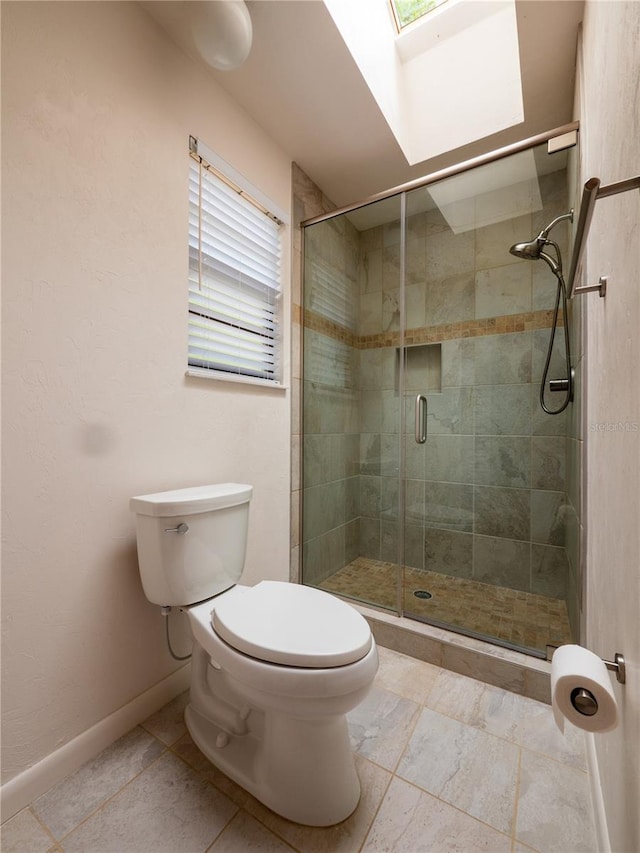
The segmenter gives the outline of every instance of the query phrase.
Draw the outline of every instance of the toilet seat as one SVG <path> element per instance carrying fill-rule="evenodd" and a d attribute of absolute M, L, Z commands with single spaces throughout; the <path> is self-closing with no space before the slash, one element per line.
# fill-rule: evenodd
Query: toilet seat
<path fill-rule="evenodd" d="M 278 581 L 263 581 L 253 587 L 235 587 L 218 600 L 214 599 L 211 623 L 217 635 L 235 649 L 258 660 L 294 667 L 311 669 L 339 667 L 354 663 L 365 657 L 372 647 L 371 632 L 366 620 L 353 608 L 332 595 L 312 587 Z"/>

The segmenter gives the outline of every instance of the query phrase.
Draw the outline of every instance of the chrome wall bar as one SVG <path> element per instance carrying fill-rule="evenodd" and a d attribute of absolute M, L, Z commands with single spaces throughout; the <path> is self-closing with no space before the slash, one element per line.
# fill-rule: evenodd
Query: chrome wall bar
<path fill-rule="evenodd" d="M 568 278 L 568 299 L 580 292 L 585 292 L 585 289 L 577 289 L 575 285 L 577 271 L 580 265 L 584 251 L 587 233 L 588 233 L 600 185 L 600 178 L 591 178 L 584 185 L 575 235 L 572 255 Z M 604 296 L 602 290 L 599 295 Z"/>
<path fill-rule="evenodd" d="M 589 292 L 598 291 L 601 297 L 606 296 L 607 276 L 601 276 L 597 285 L 576 286 L 576 280 L 592 218 L 596 200 L 636 189 L 640 190 L 640 175 L 632 178 L 601 187 L 599 178 L 591 178 L 585 183 L 582 196 L 567 284 L 569 298 Z"/>

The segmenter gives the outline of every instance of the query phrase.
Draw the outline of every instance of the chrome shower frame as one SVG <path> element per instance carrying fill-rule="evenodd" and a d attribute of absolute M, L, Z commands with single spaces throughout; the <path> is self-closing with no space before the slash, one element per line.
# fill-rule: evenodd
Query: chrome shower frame
<path fill-rule="evenodd" d="M 578 131 L 580 126 L 579 122 L 572 122 L 551 130 L 508 145 L 485 154 L 475 157 L 452 166 L 446 167 L 415 180 L 407 182 L 385 191 L 373 195 L 354 203 L 340 207 L 323 214 L 305 220 L 300 223 L 301 228 L 321 222 L 356 210 L 364 206 L 399 194 L 430 185 L 446 178 L 454 176 L 487 164 L 495 162 L 519 152 L 527 150 L 573 131 Z"/>

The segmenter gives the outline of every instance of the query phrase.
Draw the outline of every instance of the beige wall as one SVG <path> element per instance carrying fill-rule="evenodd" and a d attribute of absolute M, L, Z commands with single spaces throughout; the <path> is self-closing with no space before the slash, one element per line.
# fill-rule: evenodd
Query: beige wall
<path fill-rule="evenodd" d="M 196 135 L 286 210 L 291 206 L 291 162 L 282 150 L 202 71 L 177 50 L 139 4 L 110 2 L 2 3 L 3 246 L 3 501 L 4 519 L 2 672 L 4 779 L 11 779 L 179 668 L 166 651 L 160 610 L 145 600 L 138 577 L 133 519 L 128 510 L 129 496 L 168 488 L 231 480 L 254 484 L 245 581 L 288 577 L 290 439 L 289 392 L 186 378 L 187 184 L 189 134 Z M 285 282 L 289 274 L 287 234 Z"/>
<path fill-rule="evenodd" d="M 627 661 L 627 684 L 616 688 L 622 722 L 614 732 L 596 737 L 595 743 L 611 848 L 616 852 L 640 850 L 640 588 L 640 238 L 640 193 L 635 191 L 597 201 L 587 246 L 589 283 L 596 283 L 600 275 L 609 275 L 609 287 L 605 300 L 594 293 L 578 297 L 587 300 L 586 354 L 587 366 L 585 433 L 587 476 L 586 646 L 609 660 L 615 652 L 623 652 Z M 605 3 L 588 0 L 585 10 L 583 40 L 582 146 L 583 178 L 595 176 L 607 184 L 640 174 L 640 4 L 636 2 Z"/>

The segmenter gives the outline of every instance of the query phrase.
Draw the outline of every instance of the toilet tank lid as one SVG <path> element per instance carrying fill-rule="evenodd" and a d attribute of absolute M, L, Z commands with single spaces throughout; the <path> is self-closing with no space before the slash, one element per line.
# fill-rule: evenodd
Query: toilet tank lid
<path fill-rule="evenodd" d="M 221 483 L 180 489 L 132 497 L 130 501 L 130 510 L 141 515 L 159 517 L 169 517 L 207 512 L 213 510 L 231 507 L 250 501 L 253 489 L 251 485 L 231 483 Z"/>

